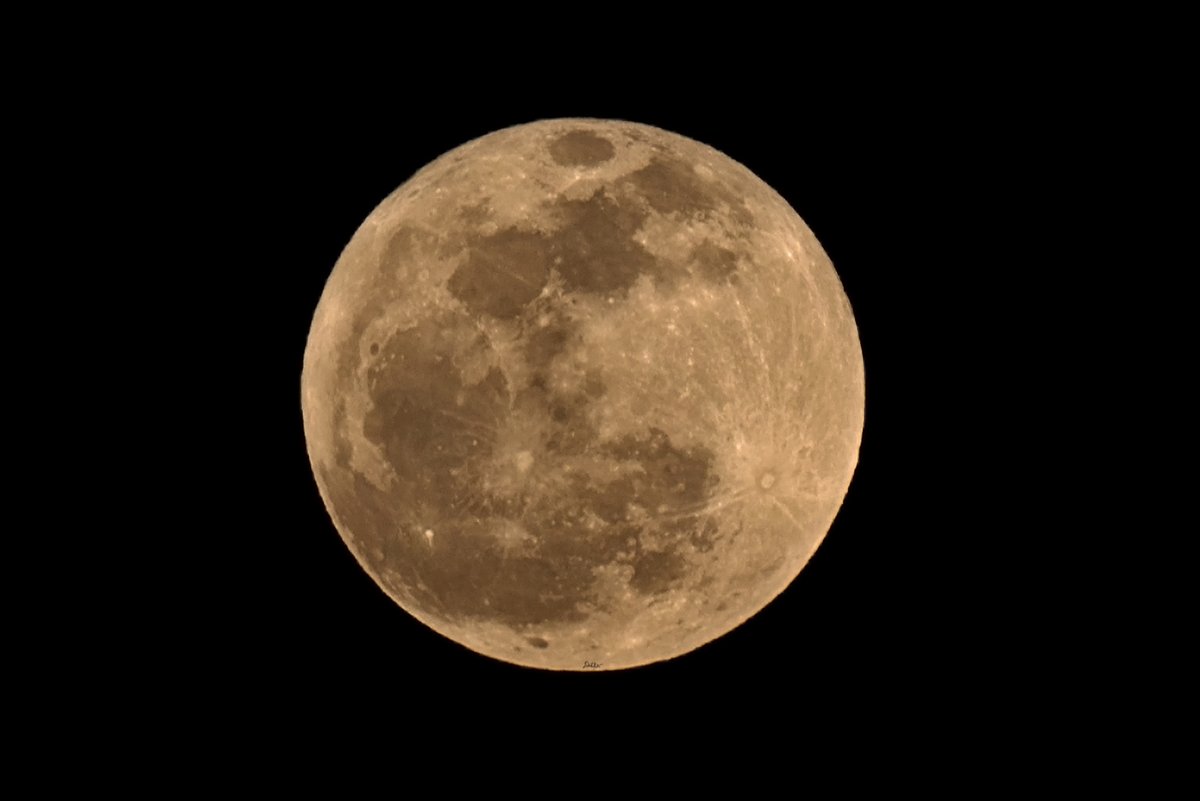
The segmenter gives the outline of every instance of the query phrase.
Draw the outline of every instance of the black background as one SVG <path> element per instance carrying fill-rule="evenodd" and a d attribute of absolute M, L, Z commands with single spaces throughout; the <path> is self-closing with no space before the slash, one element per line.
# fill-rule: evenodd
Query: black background
<path fill-rule="evenodd" d="M 173 750 L 167 730 L 247 739 L 258 751 L 292 723 L 315 724 L 353 743 L 373 728 L 330 725 L 329 713 L 354 713 L 455 757 L 511 742 L 525 754 L 505 775 L 537 783 L 546 760 L 525 736 L 559 740 L 587 760 L 602 741 L 621 753 L 591 770 L 612 773 L 643 755 L 630 735 L 692 734 L 687 769 L 704 777 L 729 744 L 779 732 L 832 738 L 869 774 L 867 737 L 937 770 L 946 751 L 988 750 L 1000 759 L 985 777 L 1012 775 L 1020 744 L 1041 738 L 1052 761 L 1075 734 L 1049 724 L 1078 712 L 1085 726 L 1110 714 L 1109 694 L 1138 702 L 1160 679 L 1096 674 L 1147 653 L 1121 639 L 1121 626 L 1176 643 L 1179 630 L 1153 630 L 1164 608 L 1139 609 L 1140 582 L 1163 585 L 1157 564 L 1180 536 L 1169 511 L 1149 526 L 1143 514 L 1164 500 L 1154 459 L 1116 456 L 1123 441 L 1177 444 L 1176 390 L 1136 334 L 1135 313 L 1186 326 L 1163 302 L 1189 259 L 1143 252 L 1170 231 L 1189 230 L 1178 205 L 1162 216 L 1150 201 L 1187 184 L 1171 143 L 1181 105 L 1169 27 L 1090 31 L 1091 18 L 913 16 L 865 18 L 839 37 L 816 21 L 752 9 L 674 15 L 662 32 L 628 9 L 584 9 L 586 21 L 555 13 L 512 36 L 456 6 L 449 26 L 362 16 L 340 30 L 324 15 L 312 34 L 232 17 L 189 20 L 128 44 L 80 26 L 88 47 L 57 44 L 13 71 L 11 173 L 32 176 L 36 191 L 10 193 L 41 228 L 14 216 L 10 300 L 12 393 L 49 413 L 52 428 L 17 414 L 9 427 L 40 442 L 38 462 L 14 461 L 12 543 L 34 543 L 35 554 L 10 560 L 9 571 L 36 584 L 11 605 L 15 626 L 37 629 L 38 642 L 11 655 L 53 681 L 27 693 L 56 743 L 86 709 L 51 716 L 43 703 L 75 693 L 101 705 L 92 719 L 106 742 L 137 705 L 159 711 L 164 725 L 143 728 Z M 711 144 L 749 167 L 795 206 L 831 256 L 855 311 L 866 363 L 866 423 L 857 474 L 826 541 L 786 593 L 737 630 L 678 660 L 617 673 L 557 674 L 518 668 L 474 654 L 428 630 L 395 606 L 358 567 L 327 518 L 308 465 L 299 407 L 303 341 L 327 275 L 356 227 L 386 195 L 438 154 L 503 126 L 561 115 L 622 118 L 660 126 Z M 754 776 L 812 764 L 801 747 L 785 762 L 750 762 Z M 1016 730 L 1015 748 L 982 746 L 974 735 Z M 51 290 L 25 291 L 25 274 L 48 279 Z M 1122 502 L 1138 505 L 1136 521 L 1113 518 Z M 1148 402 L 1152 413 L 1138 416 L 1121 391 Z M 1134 36 L 1154 57 L 1116 46 Z M 195 711 L 217 715 L 216 726 L 195 726 Z M 1131 237 L 1139 213 L 1151 224 Z"/>
<path fill-rule="evenodd" d="M 345 85 L 244 87 L 234 96 L 211 99 L 216 116 L 194 121 L 202 133 L 191 165 L 208 214 L 193 225 L 197 253 L 213 264 L 196 276 L 215 333 L 201 338 L 199 373 L 210 377 L 188 388 L 199 409 L 192 439 L 201 501 L 186 508 L 206 570 L 201 581 L 169 589 L 165 599 L 196 608 L 180 660 L 204 669 L 194 691 L 279 714 L 307 714 L 316 708 L 400 716 L 502 707 L 506 719 L 555 717 L 562 730 L 716 709 L 754 716 L 802 716 L 817 707 L 841 713 L 892 708 L 904 714 L 956 705 L 955 686 L 977 701 L 987 693 L 977 671 L 1001 658 L 987 646 L 998 625 L 985 598 L 998 525 L 976 499 L 985 482 L 976 472 L 979 451 L 997 447 L 973 402 L 992 388 L 977 370 L 993 351 L 972 324 L 988 307 L 986 254 L 977 237 L 992 221 L 980 198 L 1005 169 L 980 131 L 993 123 L 986 109 L 970 108 L 951 93 L 913 92 L 908 82 L 877 79 L 863 85 L 815 82 L 808 93 L 744 94 L 734 90 L 680 92 L 634 82 L 570 94 L 441 89 L 424 97 Z M 743 626 L 694 652 L 661 664 L 612 673 L 553 673 L 512 666 L 474 653 L 428 629 L 395 605 L 358 566 L 326 514 L 308 463 L 300 410 L 300 373 L 307 329 L 328 274 L 358 225 L 380 201 L 421 167 L 448 149 L 504 126 L 563 115 L 619 118 L 655 125 L 706 142 L 747 166 L 788 200 L 815 233 L 842 278 L 857 320 L 866 364 L 866 421 L 859 464 L 841 511 L 815 557 L 782 595 Z"/>

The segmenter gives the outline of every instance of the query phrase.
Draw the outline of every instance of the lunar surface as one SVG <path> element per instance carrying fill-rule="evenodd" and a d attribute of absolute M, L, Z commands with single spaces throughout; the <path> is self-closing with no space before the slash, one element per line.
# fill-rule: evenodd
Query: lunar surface
<path fill-rule="evenodd" d="M 404 609 L 436 631 L 479 653 L 525 666 L 567 670 L 619 669 L 670 659 L 723 635 L 755 614 L 787 587 L 818 548 L 842 502 L 856 466 L 864 419 L 864 369 L 855 321 L 838 276 L 814 235 L 783 199 L 746 168 L 708 146 L 661 129 L 625 122 L 567 118 L 500 130 L 457 148 L 428 165 L 381 203 L 357 230 L 332 271 L 312 321 L 302 373 L 302 406 L 308 453 L 322 497 L 337 529 L 366 572 Z"/>

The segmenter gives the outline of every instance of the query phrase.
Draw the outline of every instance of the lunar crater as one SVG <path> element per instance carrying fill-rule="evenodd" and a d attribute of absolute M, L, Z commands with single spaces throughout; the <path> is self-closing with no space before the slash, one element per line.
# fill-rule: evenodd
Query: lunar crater
<path fill-rule="evenodd" d="M 549 151 L 554 162 L 563 166 L 575 166 L 592 167 L 614 158 L 616 150 L 611 141 L 591 131 L 585 130 L 574 130 L 556 137 L 550 144 Z"/>

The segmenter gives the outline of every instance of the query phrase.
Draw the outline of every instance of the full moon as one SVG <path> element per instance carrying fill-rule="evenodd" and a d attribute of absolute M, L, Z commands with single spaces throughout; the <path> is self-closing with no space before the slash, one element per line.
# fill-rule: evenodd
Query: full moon
<path fill-rule="evenodd" d="M 357 229 L 331 272 L 311 324 L 301 377 L 304 430 L 315 479 L 334 526 L 364 569 L 399 606 L 440 634 L 486 656 L 530 667 L 560 670 L 620 670 L 680 656 L 732 630 L 766 606 L 794 580 L 826 535 L 847 491 L 858 459 L 864 416 L 864 367 L 856 324 L 838 275 L 814 235 L 784 199 L 740 163 L 702 143 L 654 127 L 622 121 L 562 118 L 508 128 L 469 142 L 433 161 L 385 199 Z"/>

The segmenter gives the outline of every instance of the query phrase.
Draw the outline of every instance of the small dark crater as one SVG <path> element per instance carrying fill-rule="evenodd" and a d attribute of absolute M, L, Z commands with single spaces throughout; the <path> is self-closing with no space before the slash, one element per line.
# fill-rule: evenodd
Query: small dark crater
<path fill-rule="evenodd" d="M 701 276 L 707 280 L 716 283 L 723 282 L 729 279 L 737 270 L 737 256 L 731 251 L 716 245 L 709 241 L 705 241 L 694 249 L 692 257 Z"/>
<path fill-rule="evenodd" d="M 375 355 L 379 353 L 380 347 L 378 343 L 372 343 L 370 347 L 370 354 Z"/>
<path fill-rule="evenodd" d="M 724 611 L 728 608 L 726 602 L 722 601 L 715 607 L 715 611 Z"/>
<path fill-rule="evenodd" d="M 664 592 L 685 573 L 685 563 L 682 557 L 673 552 L 651 551 L 640 555 L 634 562 L 634 572 L 629 584 L 641 594 L 656 594 Z"/>
<path fill-rule="evenodd" d="M 615 147 L 608 139 L 586 130 L 575 130 L 558 137 L 549 145 L 549 151 L 553 161 L 562 166 L 580 166 L 591 167 L 610 160 L 615 156 Z"/>
<path fill-rule="evenodd" d="M 598 398 L 604 395 L 606 391 L 605 385 L 599 371 L 593 368 L 588 370 L 586 376 L 584 384 L 584 390 L 586 394 L 592 398 Z"/>
<path fill-rule="evenodd" d="M 769 564 L 759 569 L 759 574 L 763 579 L 767 579 L 777 573 L 782 567 L 784 563 L 782 557 L 778 557 Z"/>
<path fill-rule="evenodd" d="M 565 352 L 572 339 L 579 336 L 578 325 L 561 317 L 556 317 L 547 325 L 534 328 L 529 334 L 524 350 L 527 363 L 536 372 L 544 371 L 556 357 Z"/>
<path fill-rule="evenodd" d="M 473 225 L 479 225 L 488 220 L 491 215 L 491 210 L 488 204 L 488 200 L 486 198 L 478 203 L 464 206 L 459 209 L 459 216 L 466 222 Z"/>
<path fill-rule="evenodd" d="M 546 649 L 549 645 L 548 641 L 539 637 L 529 637 L 526 641 L 532 646 L 539 649 Z"/>

